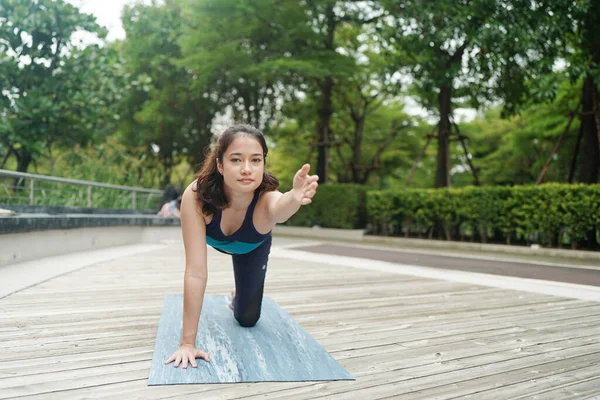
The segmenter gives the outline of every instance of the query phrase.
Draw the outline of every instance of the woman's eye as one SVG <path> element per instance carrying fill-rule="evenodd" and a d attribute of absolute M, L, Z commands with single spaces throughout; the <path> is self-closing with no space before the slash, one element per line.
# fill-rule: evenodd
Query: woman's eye
<path fill-rule="evenodd" d="M 241 160 L 238 158 L 234 158 L 230 160 L 233 162 L 237 162 Z"/>
<path fill-rule="evenodd" d="M 256 163 L 263 161 L 260 159 L 256 158 L 252 160 L 254 161 L 252 162 L 258 162 Z"/>

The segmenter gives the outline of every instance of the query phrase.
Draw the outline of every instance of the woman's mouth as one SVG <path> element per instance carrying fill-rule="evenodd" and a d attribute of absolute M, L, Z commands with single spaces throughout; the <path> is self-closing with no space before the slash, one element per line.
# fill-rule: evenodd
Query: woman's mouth
<path fill-rule="evenodd" d="M 238 181 L 244 184 L 249 184 L 255 181 L 252 179 L 242 179 Z"/>

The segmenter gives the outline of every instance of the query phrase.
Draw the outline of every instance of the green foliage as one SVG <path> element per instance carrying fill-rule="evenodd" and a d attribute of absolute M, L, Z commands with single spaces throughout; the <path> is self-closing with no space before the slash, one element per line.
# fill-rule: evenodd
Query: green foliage
<path fill-rule="evenodd" d="M 278 99 L 289 96 L 290 84 L 297 83 L 298 75 L 318 75 L 326 70 L 314 61 L 319 57 L 299 53 L 299 49 L 305 47 L 304 43 L 314 35 L 308 24 L 301 3 L 290 0 L 281 1 L 265 0 L 255 1 L 221 0 L 196 1 L 187 0 L 183 3 L 183 18 L 194 23 L 187 24 L 180 38 L 183 54 L 180 64 L 193 71 L 196 78 L 191 87 L 195 90 L 201 90 L 218 100 L 222 113 L 228 107 L 234 121 L 244 121 L 267 131 L 281 109 Z"/>
<path fill-rule="evenodd" d="M 418 189 L 379 191 L 369 191 L 366 195 L 366 207 L 369 220 L 374 224 L 375 230 L 386 233 L 390 225 L 396 233 L 403 233 L 407 236 L 416 234 L 420 235 L 427 231 L 431 237 L 436 223 L 442 223 L 447 228 L 444 235 L 448 240 L 459 239 L 451 232 L 459 232 L 461 239 L 467 236 L 472 240 L 477 237 L 484 242 L 489 239 L 500 240 L 509 244 L 516 238 L 525 242 L 536 241 L 549 246 L 562 245 L 569 242 L 573 247 L 587 237 L 589 231 L 598 229 L 600 222 L 600 185 L 569 185 L 554 183 L 537 186 L 493 187 L 488 188 L 472 187 L 453 189 Z"/>
<path fill-rule="evenodd" d="M 318 226 L 326 228 L 357 229 L 364 225 L 365 211 L 364 204 L 365 187 L 360 185 L 350 184 L 337 185 L 335 184 L 328 184 L 320 187 L 317 195 L 313 198 L 313 202 L 308 206 L 302 207 L 286 224 L 292 226 Z"/>
<path fill-rule="evenodd" d="M 59 151 L 55 154 L 54 167 L 57 172 L 54 176 L 101 183 L 144 188 L 160 187 L 159 176 L 152 174 L 148 174 L 144 166 L 145 160 L 130 155 L 128 149 L 113 138 L 108 138 L 104 143 L 95 145 L 76 146 L 70 151 Z M 34 185 L 34 204 L 39 205 L 54 205 L 87 207 L 87 187 L 50 182 L 36 181 Z M 132 208 L 132 202 L 131 193 L 119 190 L 100 188 L 92 188 L 91 194 L 92 207 L 119 208 Z M 29 199 L 27 185 L 23 190 L 9 191 L 6 186 L 0 187 L 2 202 L 17 204 L 29 204 Z M 158 209 L 160 196 L 141 193 L 136 193 L 136 209 Z M 37 167 L 42 171 L 49 169 L 48 161 L 40 163 Z"/>
<path fill-rule="evenodd" d="M 561 38 L 567 45 L 563 47 L 559 56 L 566 61 L 566 66 L 565 70 L 571 81 L 574 83 L 588 76 L 593 77 L 596 85 L 600 84 L 600 54 L 598 54 L 598 47 L 600 44 L 600 32 L 597 28 L 600 24 L 600 10 L 595 2 L 590 0 L 585 0 L 570 2 L 555 1 L 566 9 L 562 13 L 558 15 L 556 20 L 559 31 L 562 35 Z M 553 76 L 545 77 L 549 82 L 553 82 Z"/>
<path fill-rule="evenodd" d="M 454 98 L 458 101 L 469 100 L 476 108 L 498 97 L 504 99 L 507 107 L 520 100 L 526 88 L 525 82 L 531 72 L 550 71 L 559 48 L 548 42 L 561 34 L 551 14 L 554 6 L 563 10 L 559 4 L 544 4 L 545 7 L 538 7 L 530 2 L 518 0 L 502 1 L 481 0 L 468 2 L 440 1 L 404 1 L 388 0 L 383 2 L 396 21 L 390 26 L 380 27 L 384 37 L 394 39 L 393 44 L 398 50 L 396 62 L 399 68 L 404 68 L 414 76 L 416 89 L 422 103 L 426 108 L 434 110 L 438 108 L 437 89 L 449 84 L 454 90 Z"/>
<path fill-rule="evenodd" d="M 8 154 L 14 154 L 18 161 L 17 170 L 26 171 L 29 163 L 39 158 L 45 149 L 51 154 L 53 146 L 71 146 L 76 143 L 86 143 L 102 133 L 102 129 L 95 129 L 109 123 L 112 117 L 109 105 L 111 97 L 109 90 L 98 90 L 97 86 L 102 85 L 111 71 L 103 67 L 108 52 L 93 45 L 83 50 L 76 47 L 72 37 L 75 32 L 80 31 L 95 34 L 102 39 L 107 32 L 98 26 L 93 16 L 80 13 L 78 9 L 62 1 L 41 0 L 34 2 L 23 0 L 0 0 L 0 85 L 3 89 L 0 95 L 0 130 L 5 134 L 0 137 L 0 141 Z"/>
<path fill-rule="evenodd" d="M 407 1 L 387 0 L 382 2 L 392 17 L 393 23 L 380 25 L 379 30 L 388 45 L 396 50 L 393 55 L 397 69 L 412 76 L 413 80 L 411 91 L 422 105 L 436 114 L 439 119 L 438 144 L 438 160 L 446 160 L 451 158 L 447 139 L 453 117 L 453 110 L 465 105 L 478 108 L 491 104 L 498 99 L 503 100 L 503 111 L 512 114 L 527 96 L 530 77 L 550 73 L 559 50 L 559 36 L 562 31 L 556 26 L 567 26 L 553 22 L 554 0 L 549 0 L 541 6 L 535 3 L 520 0 L 498 1 L 483 0 L 459 2 L 445 0 L 425 1 Z M 449 163 L 439 161 L 436 166 L 435 186 L 448 186 Z M 562 11 L 563 7 L 555 6 Z"/>
<path fill-rule="evenodd" d="M 266 167 L 271 172 L 279 179 L 282 188 L 290 189 L 294 175 L 303 164 L 307 162 L 311 163 L 311 169 L 310 174 L 314 174 L 314 164 L 308 151 L 311 140 L 314 135 L 312 131 L 302 127 L 294 122 L 289 122 L 271 128 L 269 138 L 273 143 L 270 147 Z"/>
<path fill-rule="evenodd" d="M 380 189 L 402 187 L 415 160 L 434 126 L 408 115 L 404 96 L 410 94 L 438 118 L 440 87 L 452 85 L 452 107 L 495 105 L 476 120 L 458 127 L 470 137 L 469 148 L 482 185 L 533 184 L 567 121 L 569 112 L 578 103 L 582 77 L 599 75 L 596 54 L 598 10 L 589 0 L 572 2 L 558 0 L 526 1 L 415 1 L 347 2 L 332 0 L 301 2 L 290 0 L 164 0 L 124 7 L 122 18 L 127 37 L 122 41 L 84 47 L 73 42 L 73 33 L 80 30 L 103 38 L 107 31 L 63 0 L 0 0 L 0 167 L 24 170 L 32 164 L 36 172 L 159 188 L 174 178 L 181 185 L 188 182 L 220 121 L 250 122 L 264 129 L 271 149 L 268 165 L 286 187 L 304 161 L 317 166 L 316 128 L 329 112 L 329 166 L 333 182 L 357 182 Z M 438 195 L 454 202 L 458 195 L 451 190 L 393 205 L 411 215 L 414 223 L 425 227 L 443 220 L 447 228 L 460 222 L 466 231 L 479 233 L 482 222 L 494 220 L 491 226 L 524 236 L 537 232 L 537 225 L 512 227 L 506 213 L 477 211 L 465 217 L 461 202 L 438 206 Z M 567 182 L 579 126 L 575 119 L 546 175 L 546 182 Z M 433 186 L 437 148 L 432 141 L 415 172 L 409 187 L 427 188 Z M 463 150 L 453 143 L 449 151 L 453 187 L 465 187 L 473 182 Z M 84 149 L 117 146 L 122 157 L 108 158 Z M 322 97 L 324 78 L 332 78 L 331 110 Z M 551 72 L 558 55 L 567 62 L 564 72 Z M 504 204 L 512 204 L 508 214 L 521 212 L 513 195 Z M 414 79 L 409 93 L 403 85 L 402 73 Z M 559 229 L 554 222 L 544 222 L 546 231 Z M 402 224 L 391 218 L 392 231 Z M 540 203 L 527 212 L 537 213 Z M 502 118 L 519 110 L 518 116 Z M 65 165 L 65 156 L 74 159 Z"/>
<path fill-rule="evenodd" d="M 182 11 L 177 2 L 168 1 L 160 5 L 137 4 L 125 7 L 122 18 L 127 37 L 121 45 L 125 61 L 125 69 L 130 77 L 126 95 L 121 104 L 124 116 L 121 126 L 121 136 L 124 142 L 138 150 L 137 155 L 147 159 L 147 168 L 153 169 L 162 176 L 161 186 L 168 184 L 175 166 L 185 160 L 195 165 L 203 161 L 203 150 L 210 143 L 212 121 L 219 109 L 212 98 L 207 95 L 205 87 L 195 85 L 199 75 L 179 63 L 184 56 L 179 42 L 185 29 Z"/>
<path fill-rule="evenodd" d="M 533 104 L 522 110 L 521 115 L 505 119 L 501 118 L 499 108 L 487 111 L 484 116 L 460 125 L 461 132 L 470 138 L 469 148 L 482 185 L 534 184 L 543 166 L 567 124 L 570 116 L 570 112 L 574 110 L 578 102 L 581 85 L 571 86 L 567 80 L 563 78 L 555 99 L 552 103 Z M 577 139 L 580 123 L 577 117 L 571 125 L 548 170 L 545 181 L 554 182 L 567 182 Z M 457 175 L 470 176 L 472 172 L 468 170 Z M 462 157 L 461 164 L 466 165 L 466 160 Z"/>

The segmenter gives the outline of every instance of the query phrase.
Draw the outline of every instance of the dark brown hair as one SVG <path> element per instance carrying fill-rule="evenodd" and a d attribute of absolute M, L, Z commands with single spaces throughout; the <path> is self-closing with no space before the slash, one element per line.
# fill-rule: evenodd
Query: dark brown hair
<path fill-rule="evenodd" d="M 216 159 L 222 164 L 224 154 L 234 139 L 240 136 L 250 136 L 256 139 L 260 144 L 263 150 L 263 158 L 265 165 L 268 152 L 266 141 L 261 131 L 251 125 L 233 125 L 225 130 L 219 137 L 213 149 L 207 148 L 208 153 L 204 161 L 200 170 L 196 175 L 197 185 L 196 189 L 198 201 L 203 204 L 202 211 L 204 215 L 214 215 L 217 211 L 228 207 L 229 203 L 224 190 L 223 178 L 217 168 Z M 279 182 L 276 177 L 265 169 L 263 173 L 262 183 L 256 190 L 260 193 L 276 190 L 279 186 Z"/>

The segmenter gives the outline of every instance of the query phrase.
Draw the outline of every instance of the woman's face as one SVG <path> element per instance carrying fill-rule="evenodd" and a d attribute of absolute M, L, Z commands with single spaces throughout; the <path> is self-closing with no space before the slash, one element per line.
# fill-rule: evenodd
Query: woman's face
<path fill-rule="evenodd" d="M 252 192 L 260 186 L 263 178 L 264 164 L 263 150 L 258 140 L 248 135 L 241 135 L 234 139 L 224 153 L 222 165 L 217 159 L 217 167 L 224 179 L 225 187 L 238 192 Z"/>

